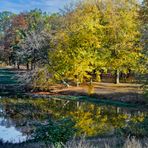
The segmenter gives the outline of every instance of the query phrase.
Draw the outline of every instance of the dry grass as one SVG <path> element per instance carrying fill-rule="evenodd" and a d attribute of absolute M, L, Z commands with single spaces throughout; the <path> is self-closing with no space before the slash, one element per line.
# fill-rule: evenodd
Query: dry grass
<path fill-rule="evenodd" d="M 148 143 L 147 139 L 143 140 L 139 141 L 141 140 L 137 140 L 134 136 L 133 138 L 129 139 L 131 138 L 127 138 L 124 143 L 125 144 L 120 144 L 120 146 L 118 142 L 120 141 L 116 138 L 111 140 L 112 141 L 108 140 L 107 139 L 107 143 L 105 140 L 101 141 L 97 141 L 97 139 L 93 144 L 93 142 L 86 140 L 84 139 L 86 138 L 82 138 L 82 139 L 78 141 L 74 139 L 66 144 L 65 146 L 64 144 L 64 148 L 148 148 Z M 55 146 L 54 148 L 56 148 Z"/>
<path fill-rule="evenodd" d="M 142 144 L 138 141 L 140 140 L 136 140 L 135 138 L 131 139 L 132 140 L 129 139 L 128 138 L 124 145 L 124 148 L 142 148 Z"/>
<path fill-rule="evenodd" d="M 145 140 L 141 142 L 138 140 L 137 140 L 133 137 L 131 140 L 128 138 L 125 143 L 123 147 L 124 148 L 148 148 L 148 141 L 146 140 Z"/>
<path fill-rule="evenodd" d="M 117 138 L 102 138 L 104 139 L 98 138 L 100 139 L 87 140 L 84 138 L 79 139 L 81 140 L 76 140 L 75 138 L 72 140 L 68 142 L 64 145 L 64 144 L 53 146 L 48 146 L 42 143 L 31 143 L 13 144 L 7 143 L 5 144 L 1 142 L 0 143 L 0 148 L 148 148 L 148 139 L 138 140 L 137 139 L 133 137 L 134 138 L 127 138 L 123 143 L 123 139 Z"/>
<path fill-rule="evenodd" d="M 64 144 L 64 148 L 94 148 L 92 144 L 91 144 L 86 140 L 83 138 L 81 140 L 77 141 L 74 139 L 66 144 L 65 146 Z"/>
<path fill-rule="evenodd" d="M 64 95 L 81 96 L 85 96 L 89 95 L 94 96 L 97 98 L 107 98 L 111 100 L 120 101 L 128 103 L 138 103 L 143 104 L 145 101 L 143 97 L 141 86 L 140 84 L 136 84 L 122 83 L 118 84 L 108 83 L 93 83 L 93 87 L 88 87 L 88 85 L 82 85 L 78 87 L 71 86 L 67 88 L 68 87 L 61 87 L 61 85 L 59 85 L 56 87 L 52 86 L 51 90 L 49 94 L 52 95 Z"/>

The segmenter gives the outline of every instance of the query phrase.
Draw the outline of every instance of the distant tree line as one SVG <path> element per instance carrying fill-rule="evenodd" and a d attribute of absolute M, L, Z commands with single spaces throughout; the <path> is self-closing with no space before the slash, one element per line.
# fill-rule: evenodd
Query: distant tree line
<path fill-rule="evenodd" d="M 10 12 L 0 12 L 0 60 L 10 65 L 16 65 L 19 69 L 21 65 L 25 65 L 27 70 L 32 70 L 37 74 L 33 78 L 36 84 L 46 84 L 52 80 L 58 80 L 67 84 L 66 81 L 72 81 L 78 84 L 87 81 L 92 82 L 93 78 L 96 81 L 100 81 L 101 77 L 101 73 L 113 73 L 116 77 L 115 82 L 119 84 L 119 78 L 121 74 L 126 74 L 130 72 L 139 73 L 147 73 L 148 59 L 148 4 L 147 0 L 144 0 L 142 4 L 140 4 L 135 0 L 130 1 L 120 0 L 101 0 L 103 1 L 95 0 L 84 0 L 64 8 L 60 13 L 49 14 L 37 9 L 18 14 L 14 14 Z"/>

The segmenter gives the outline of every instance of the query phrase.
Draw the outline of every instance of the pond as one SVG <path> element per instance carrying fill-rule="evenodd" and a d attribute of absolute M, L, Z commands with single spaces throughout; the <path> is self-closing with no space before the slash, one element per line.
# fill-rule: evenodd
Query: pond
<path fill-rule="evenodd" d="M 17 143 L 25 141 L 31 138 L 31 134 L 35 128 L 36 123 L 44 123 L 50 118 L 54 120 L 70 117 L 75 121 L 75 127 L 80 130 L 77 131 L 77 136 L 85 135 L 89 137 L 100 136 L 112 136 L 117 133 L 132 134 L 147 136 L 147 130 L 148 128 L 145 122 L 147 118 L 147 111 L 145 110 L 133 109 L 135 108 L 120 107 L 108 105 L 103 105 L 95 104 L 87 102 L 81 102 L 57 99 L 34 99 L 28 98 L 30 99 L 13 98 L 15 99 L 9 98 L 1 98 L 0 101 L 0 139 L 5 142 Z M 139 128 L 142 127 L 142 130 Z"/>

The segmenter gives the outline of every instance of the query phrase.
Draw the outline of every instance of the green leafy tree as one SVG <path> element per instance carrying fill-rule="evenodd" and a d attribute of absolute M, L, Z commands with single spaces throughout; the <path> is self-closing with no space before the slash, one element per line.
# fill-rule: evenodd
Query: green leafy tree
<path fill-rule="evenodd" d="M 9 50 L 6 49 L 5 46 L 6 45 L 5 38 L 6 40 L 5 36 L 8 29 L 9 31 L 10 25 L 11 27 L 11 22 L 14 15 L 13 13 L 6 11 L 2 12 L 0 12 L 0 49 L 1 47 L 0 56 L 0 60 L 1 58 L 2 62 L 6 62 L 6 63 L 8 62 Z"/>
<path fill-rule="evenodd" d="M 143 49 L 142 54 L 143 52 L 144 56 L 141 61 L 143 65 L 144 67 L 145 65 L 145 74 L 141 76 L 143 77 L 141 78 L 144 84 L 143 87 L 144 85 L 144 95 L 146 99 L 147 102 L 148 96 L 148 82 L 147 78 L 148 68 L 148 1 L 146 0 L 144 0 L 142 3 L 139 13 L 140 19 L 142 26 L 141 24 L 142 28 L 141 26 L 142 38 Z"/>
<path fill-rule="evenodd" d="M 116 1 L 107 1 L 103 3 L 105 7 L 102 11 L 102 23 L 106 26 L 104 31 L 105 33 L 104 40 L 103 45 L 104 43 L 104 48 L 108 49 L 110 53 L 110 57 L 108 60 L 108 69 L 112 71 L 115 71 L 116 77 L 115 83 L 119 83 L 119 80 L 120 72 L 127 73 L 129 69 L 134 71 L 138 69 L 138 62 L 141 57 L 142 57 L 140 43 L 139 45 L 140 37 L 138 15 L 138 8 L 136 2 L 132 1 L 133 2 L 127 1 L 119 1 L 121 2 L 114 0 Z"/>
<path fill-rule="evenodd" d="M 83 81 L 92 79 L 92 74 L 96 73 L 106 66 L 106 62 L 105 60 L 107 56 L 106 49 L 101 48 L 101 42 L 102 30 L 103 26 L 100 23 L 100 13 L 98 10 L 97 6 L 92 3 L 87 2 L 89 3 L 79 3 L 74 10 L 75 11 L 69 12 L 64 16 L 63 15 L 63 20 L 61 28 L 57 31 L 56 36 L 53 41 L 53 43 L 55 50 L 50 53 L 49 54 L 49 59 L 50 59 L 53 66 L 52 69 L 54 68 L 56 72 L 54 77 L 64 77 L 70 80 L 73 80 L 78 83 L 79 82 L 85 82 Z M 57 72 L 58 70 L 58 74 L 57 76 Z"/>
<path fill-rule="evenodd" d="M 13 39 L 11 43 L 11 48 L 12 46 L 13 50 L 11 55 L 15 64 L 16 61 L 19 69 L 19 64 L 25 64 L 27 67 L 27 69 L 34 69 L 39 61 L 42 63 L 45 62 L 47 53 L 47 43 L 46 45 L 47 40 L 45 39 L 47 36 L 47 32 L 49 29 L 49 25 L 47 22 L 49 17 L 40 10 L 39 10 L 36 9 L 26 13 L 22 13 L 13 18 L 12 26 L 10 31 Z M 42 62 L 41 61 L 42 58 Z"/>

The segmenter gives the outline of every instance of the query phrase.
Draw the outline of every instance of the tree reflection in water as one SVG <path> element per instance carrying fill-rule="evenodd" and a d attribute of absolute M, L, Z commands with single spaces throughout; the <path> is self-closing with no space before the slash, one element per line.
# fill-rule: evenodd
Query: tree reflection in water
<path fill-rule="evenodd" d="M 30 136 L 32 132 L 35 128 L 35 124 L 38 123 L 45 122 L 50 118 L 54 120 L 70 117 L 76 122 L 75 126 L 78 130 L 77 134 L 78 136 L 84 134 L 87 136 L 114 135 L 113 134 L 120 129 L 124 129 L 124 128 L 128 127 L 129 123 L 142 123 L 147 115 L 147 113 L 146 112 L 142 112 L 135 109 L 121 108 L 113 106 L 105 105 L 98 105 L 86 102 L 81 102 L 71 101 L 56 99 L 11 99 L 6 98 L 8 99 L 1 99 L 0 102 L 0 109 L 1 107 L 0 116 L 2 117 L 6 120 L 5 125 L 14 127 L 25 135 Z"/>

